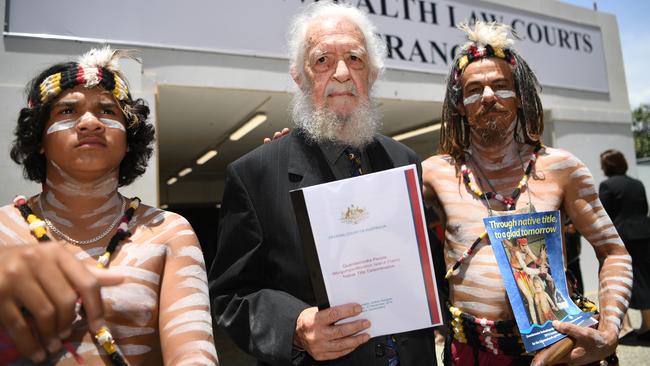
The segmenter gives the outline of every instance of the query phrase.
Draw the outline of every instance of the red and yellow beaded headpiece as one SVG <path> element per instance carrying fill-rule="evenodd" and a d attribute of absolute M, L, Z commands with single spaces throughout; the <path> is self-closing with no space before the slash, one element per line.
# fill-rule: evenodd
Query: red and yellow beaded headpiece
<path fill-rule="evenodd" d="M 515 56 L 510 49 L 514 43 L 514 40 L 510 38 L 511 28 L 506 25 L 494 22 L 487 22 L 477 21 L 472 27 L 464 23 L 459 25 L 459 29 L 465 32 L 468 42 L 462 47 L 454 65 L 454 74 L 457 80 L 467 65 L 476 60 L 484 58 L 493 57 L 501 58 L 514 66 L 516 62 Z"/>
<path fill-rule="evenodd" d="M 118 66 L 118 59 L 126 57 L 133 58 L 128 51 L 111 49 L 109 45 L 100 49 L 93 49 L 81 56 L 78 62 L 74 62 L 66 69 L 55 73 L 45 78 L 38 86 L 38 90 L 36 100 L 29 100 L 30 107 L 49 102 L 58 96 L 64 90 L 72 88 L 78 85 L 83 85 L 88 88 L 99 85 L 112 93 L 117 100 L 122 101 L 131 99 L 128 86 Z"/>

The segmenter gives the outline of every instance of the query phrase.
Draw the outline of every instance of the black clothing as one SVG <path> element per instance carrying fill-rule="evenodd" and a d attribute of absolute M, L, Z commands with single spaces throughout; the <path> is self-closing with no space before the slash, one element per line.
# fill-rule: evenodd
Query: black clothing
<path fill-rule="evenodd" d="M 319 145 L 308 143 L 299 130 L 294 130 L 289 135 L 261 146 L 229 165 L 227 171 L 216 255 L 209 274 L 212 310 L 215 322 L 226 331 L 238 346 L 258 359 L 259 365 L 386 365 L 388 356 L 384 343 L 385 337 L 374 338 L 348 355 L 334 361 L 317 362 L 304 352 L 296 352 L 292 348 L 295 325 L 298 316 L 303 310 L 316 305 L 289 191 L 337 179 Z M 420 171 L 419 160 L 412 150 L 385 136 L 377 135 L 365 152 L 373 172 L 415 163 Z M 395 335 L 401 365 L 436 365 L 432 328 Z"/>
<path fill-rule="evenodd" d="M 600 184 L 599 193 L 602 204 L 612 220 L 632 259 L 633 275 L 633 287 L 630 308 L 639 309 L 650 309 L 650 220 L 647 216 L 648 208 L 644 186 L 640 181 L 624 175 L 616 175 L 607 179 Z"/>

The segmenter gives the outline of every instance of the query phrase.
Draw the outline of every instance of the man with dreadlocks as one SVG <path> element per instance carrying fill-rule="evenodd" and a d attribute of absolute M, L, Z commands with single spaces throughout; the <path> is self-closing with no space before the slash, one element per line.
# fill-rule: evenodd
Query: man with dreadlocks
<path fill-rule="evenodd" d="M 427 204 L 434 207 L 444 223 L 444 255 L 448 270 L 449 300 L 453 329 L 447 343 L 446 362 L 456 364 L 507 365 L 528 364 L 533 356 L 522 356 L 523 350 L 501 276 L 483 224 L 488 212 L 506 211 L 513 213 L 560 210 L 571 218 L 577 228 L 593 246 L 601 264 L 599 297 L 600 305 L 600 321 L 597 330 L 555 321 L 553 327 L 575 340 L 574 348 L 559 361 L 575 364 L 583 364 L 602 359 L 614 353 L 621 319 L 628 306 L 632 280 L 630 268 L 631 259 L 600 202 L 592 175 L 581 161 L 568 152 L 542 145 L 543 111 L 538 93 L 539 83 L 524 59 L 514 50 L 509 27 L 500 24 L 477 22 L 474 26 L 462 25 L 468 40 L 455 59 L 448 78 L 443 110 L 441 134 L 441 155 L 431 157 L 423 163 L 424 194 Z"/>

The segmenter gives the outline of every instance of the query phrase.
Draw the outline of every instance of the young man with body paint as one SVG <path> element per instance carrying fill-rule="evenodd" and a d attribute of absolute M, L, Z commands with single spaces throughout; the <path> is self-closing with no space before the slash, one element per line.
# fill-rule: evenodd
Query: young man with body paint
<path fill-rule="evenodd" d="M 42 193 L 28 199 L 17 198 L 14 205 L 0 207 L 0 364 L 30 364 L 29 360 L 55 365 L 73 365 L 83 362 L 94 365 L 181 365 L 218 365 L 213 340 L 205 266 L 198 241 L 189 223 L 181 216 L 139 203 L 120 194 L 117 187 L 129 184 L 144 172 L 152 150 L 154 131 L 147 119 L 149 110 L 142 99 L 133 100 L 117 63 L 126 53 L 107 48 L 91 50 L 76 62 L 56 64 L 39 74 L 29 85 L 28 106 L 21 110 L 11 155 L 24 169 L 25 177 L 42 184 Z M 84 317 L 75 304 L 79 296 L 82 300 Z M 110 250 L 113 237 L 117 246 Z M 98 266 L 110 269 L 87 269 Z"/>
<path fill-rule="evenodd" d="M 451 306 L 482 324 L 492 321 L 514 319 L 503 282 L 488 239 L 482 234 L 485 230 L 483 222 L 489 210 L 513 213 L 560 210 L 571 218 L 576 227 L 592 245 L 601 264 L 599 294 L 600 322 L 596 330 L 567 323 L 554 322 L 554 328 L 575 340 L 575 346 L 561 361 L 573 364 L 582 364 L 603 359 L 612 354 L 616 348 L 621 319 L 628 306 L 632 281 L 631 260 L 599 199 L 592 175 L 581 161 L 567 151 L 541 146 L 543 115 L 536 78 L 523 59 L 513 50 L 508 27 L 498 24 L 477 22 L 473 28 L 463 26 L 469 40 L 454 61 L 448 81 L 443 110 L 441 134 L 441 155 L 431 157 L 423 163 L 424 194 L 427 204 L 436 209 L 445 229 L 444 252 L 448 269 L 460 260 L 461 265 L 449 271 L 449 301 Z M 509 352 L 499 344 L 505 337 L 492 328 L 488 337 L 481 335 L 479 342 L 467 343 L 469 329 L 462 324 L 454 327 L 454 340 L 448 339 L 447 362 L 459 365 L 488 364 L 495 361 L 501 365 L 528 364 L 531 359 L 521 355 L 521 347 Z M 479 245 L 466 255 L 468 249 L 475 240 Z M 531 164 L 529 174 L 524 173 Z"/>

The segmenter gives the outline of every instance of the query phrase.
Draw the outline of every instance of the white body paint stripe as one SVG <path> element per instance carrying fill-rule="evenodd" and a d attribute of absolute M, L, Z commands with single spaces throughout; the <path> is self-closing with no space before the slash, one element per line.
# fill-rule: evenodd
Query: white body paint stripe
<path fill-rule="evenodd" d="M 503 308 L 500 306 L 495 306 L 478 302 L 466 301 L 455 301 L 453 306 L 460 307 L 466 309 L 472 309 L 477 312 L 492 313 L 500 312 Z"/>
<path fill-rule="evenodd" d="M 176 275 L 183 277 L 193 277 L 197 278 L 201 280 L 207 281 L 206 276 L 205 270 L 202 267 L 198 265 L 189 265 L 182 268 L 176 272 Z"/>
<path fill-rule="evenodd" d="M 207 357 L 202 355 L 195 355 L 197 356 L 192 356 L 188 358 L 183 359 L 177 363 L 174 364 L 177 366 L 193 366 L 197 365 L 208 366 L 216 366 L 215 362 Z"/>
<path fill-rule="evenodd" d="M 110 269 L 121 274 L 125 276 L 130 277 L 136 278 L 153 284 L 158 285 L 160 281 L 160 276 L 158 273 L 135 267 L 127 266 L 120 266 L 116 265 L 114 266 L 110 266 Z"/>
<path fill-rule="evenodd" d="M 487 288 L 481 287 L 470 286 L 462 285 L 454 285 L 454 291 L 464 293 L 477 298 L 482 299 L 489 300 L 492 302 L 505 302 L 506 298 L 505 300 L 503 289 L 497 290 L 491 290 Z"/>
<path fill-rule="evenodd" d="M 207 281 L 200 279 L 192 277 L 186 279 L 177 286 L 180 288 L 193 288 L 198 290 L 204 293 L 208 293 L 209 291 Z"/>
<path fill-rule="evenodd" d="M 205 293 L 196 293 L 184 297 L 178 300 L 171 305 L 167 308 L 167 312 L 172 312 L 181 309 L 189 307 L 194 307 L 198 306 L 209 307 L 209 296 Z"/>
<path fill-rule="evenodd" d="M 187 322 L 196 321 L 202 321 L 207 323 L 211 323 L 212 321 L 211 315 L 207 311 L 203 310 L 191 310 L 178 315 L 171 320 L 165 325 L 163 329 L 167 330 L 173 327 Z"/>
<path fill-rule="evenodd" d="M 75 254 L 76 258 L 80 260 L 82 260 L 103 254 L 105 252 L 105 248 L 101 247 L 98 247 L 94 248 L 90 248 L 80 252 L 76 253 Z"/>
<path fill-rule="evenodd" d="M 608 267 L 610 266 L 615 267 L 613 266 L 622 267 L 628 270 L 628 271 L 632 271 L 632 265 L 627 263 L 610 263 L 609 262 Z"/>
<path fill-rule="evenodd" d="M 623 260 L 631 263 L 632 261 L 632 259 L 630 255 L 626 254 L 627 255 L 610 255 L 606 258 L 611 259 Z"/>
<path fill-rule="evenodd" d="M 194 261 L 199 263 L 203 265 L 205 264 L 204 259 L 203 253 L 199 246 L 185 246 L 187 247 L 183 247 L 179 250 L 178 251 L 177 256 L 180 257 L 189 257 L 193 259 Z"/>
<path fill-rule="evenodd" d="M 611 316 L 606 316 L 605 319 L 611 322 L 615 325 L 617 329 L 619 329 L 621 324 L 621 319 L 615 316 L 613 316 L 609 315 Z"/>
<path fill-rule="evenodd" d="M 212 324 L 203 322 L 189 322 L 177 327 L 169 333 L 169 336 L 172 336 L 184 333 L 191 332 L 200 332 L 205 333 L 212 336 Z"/>
<path fill-rule="evenodd" d="M 621 316 L 625 313 L 617 307 L 616 306 L 608 305 L 609 306 L 605 306 L 603 310 L 606 311 L 610 311 Z"/>
<path fill-rule="evenodd" d="M 613 297 L 616 301 L 620 303 L 626 308 L 628 307 L 629 303 L 629 299 L 626 298 L 616 293 L 614 293 L 610 295 L 607 295 Z"/>
<path fill-rule="evenodd" d="M 217 354 L 213 343 L 208 341 L 197 340 L 195 341 L 188 342 L 177 348 L 175 354 L 176 356 L 171 358 L 173 359 L 179 355 L 194 351 L 204 351 L 209 355 L 213 357 L 213 359 L 217 360 Z"/>
<path fill-rule="evenodd" d="M 120 325 L 109 323 L 107 323 L 107 326 L 111 331 L 116 339 L 126 338 L 154 333 L 154 329 L 149 327 L 131 326 Z"/>
<path fill-rule="evenodd" d="M 602 287 L 602 289 L 606 291 L 613 290 L 622 292 L 624 295 L 625 296 L 629 298 L 631 294 L 631 290 L 628 288 L 623 286 L 612 284 Z"/>

